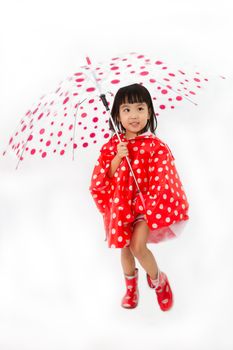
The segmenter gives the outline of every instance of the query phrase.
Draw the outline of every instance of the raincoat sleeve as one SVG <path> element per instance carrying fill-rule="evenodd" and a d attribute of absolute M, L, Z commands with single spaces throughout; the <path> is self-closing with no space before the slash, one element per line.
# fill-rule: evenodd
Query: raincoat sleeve
<path fill-rule="evenodd" d="M 91 184 L 89 188 L 91 194 L 99 211 L 103 214 L 107 211 L 105 209 L 109 201 L 110 196 L 111 192 L 111 188 L 114 178 L 109 178 L 108 173 L 112 159 L 114 158 L 116 153 L 113 146 L 112 147 L 111 142 L 109 142 L 102 146 L 99 157 L 94 167 L 91 179 Z"/>
<path fill-rule="evenodd" d="M 168 172 L 170 167 L 173 163 L 175 159 L 168 145 L 163 142 L 161 142 L 154 146 L 150 153 L 150 156 L 148 162 L 148 175 L 149 181 L 147 193 L 143 193 L 143 197 L 145 205 L 143 207 L 142 201 L 138 194 L 135 202 L 135 208 L 136 212 L 143 214 L 147 214 L 147 211 L 153 209 L 158 203 L 160 198 L 165 192 L 168 180 Z"/>

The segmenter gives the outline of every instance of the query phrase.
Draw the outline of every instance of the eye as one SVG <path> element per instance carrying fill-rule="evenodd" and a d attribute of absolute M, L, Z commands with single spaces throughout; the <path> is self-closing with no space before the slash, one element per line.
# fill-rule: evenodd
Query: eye
<path fill-rule="evenodd" d="M 143 107 L 139 107 L 140 110 L 144 110 L 144 108 Z"/>
<path fill-rule="evenodd" d="M 126 108 L 122 111 L 129 111 L 129 108 Z"/>

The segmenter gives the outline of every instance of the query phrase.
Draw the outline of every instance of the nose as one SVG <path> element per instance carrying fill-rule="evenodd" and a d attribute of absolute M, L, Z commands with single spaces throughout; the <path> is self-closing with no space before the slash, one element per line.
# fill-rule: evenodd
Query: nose
<path fill-rule="evenodd" d="M 132 110 L 130 114 L 129 119 L 131 122 L 136 121 L 140 120 L 139 119 L 139 114 L 137 110 Z"/>
<path fill-rule="evenodd" d="M 138 119 L 138 117 L 136 113 L 135 112 L 132 116 L 131 114 L 130 120 L 134 121 Z"/>

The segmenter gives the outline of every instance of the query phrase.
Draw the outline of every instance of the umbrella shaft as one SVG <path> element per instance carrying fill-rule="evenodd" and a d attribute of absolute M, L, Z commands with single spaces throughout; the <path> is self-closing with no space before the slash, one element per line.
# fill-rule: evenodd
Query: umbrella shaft
<path fill-rule="evenodd" d="M 102 94 L 100 85 L 99 84 L 96 77 L 95 73 L 91 68 L 91 72 L 95 80 L 98 91 L 99 89 L 100 97 L 104 105 L 109 116 L 115 131 L 119 141 L 120 143 L 121 141 L 119 134 L 116 127 L 111 115 L 108 104 L 105 94 Z M 135 175 L 133 171 L 128 157 L 126 157 L 129 167 L 135 182 L 140 197 L 144 208 L 145 208 L 145 203 L 137 181 Z M 91 62 L 89 57 L 87 57 L 87 62 L 89 66 L 91 66 Z"/>
<path fill-rule="evenodd" d="M 100 97 L 107 111 L 109 110 L 108 102 L 107 102 L 105 94 L 101 94 Z"/>

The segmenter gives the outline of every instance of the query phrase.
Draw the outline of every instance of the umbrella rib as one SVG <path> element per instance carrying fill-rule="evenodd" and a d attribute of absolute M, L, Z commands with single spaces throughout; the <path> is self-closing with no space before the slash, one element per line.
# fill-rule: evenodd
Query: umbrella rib
<path fill-rule="evenodd" d="M 173 91 L 179 95 L 181 95 L 190 102 L 194 104 L 194 105 L 198 105 L 198 104 L 184 95 L 182 94 L 184 93 L 178 92 L 178 91 L 174 89 L 169 87 L 169 89 Z M 167 86 L 159 81 L 158 82 L 158 83 L 167 88 Z"/>
<path fill-rule="evenodd" d="M 17 171 L 20 162 L 21 160 L 21 158 L 25 150 L 26 146 L 28 142 L 28 137 L 27 140 L 22 151 L 17 164 L 16 169 Z M 32 134 L 33 132 L 33 130 L 29 136 L 29 138 Z"/>
<path fill-rule="evenodd" d="M 16 169 L 17 171 L 20 162 L 21 160 L 21 158 L 25 150 L 30 137 L 33 133 L 34 130 L 33 129 L 27 138 L 27 139 L 26 143 L 25 143 L 22 151 L 17 164 Z M 40 113 L 43 112 L 43 114 L 46 110 L 48 108 L 44 105 L 40 106 L 43 107 L 38 111 L 36 112 Z M 33 123 L 33 117 L 32 117 L 30 122 L 32 121 Z M 30 117 L 32 113 L 30 109 Z"/>
<path fill-rule="evenodd" d="M 15 129 L 13 133 L 14 136 L 15 134 L 15 133 L 18 129 L 21 123 L 27 115 L 25 113 L 24 117 L 21 118 Z M 6 147 L 5 152 L 7 152 L 10 145 L 9 141 L 8 140 L 8 145 Z M 29 109 L 30 113 L 28 117 L 30 117 L 32 113 L 32 111 L 30 111 L 34 108 L 30 108 L 32 109 Z M 33 105 L 35 104 L 34 102 Z"/>
<path fill-rule="evenodd" d="M 76 125 L 76 119 L 79 106 L 88 98 L 86 98 L 84 99 L 79 103 L 78 102 L 78 106 L 77 106 L 74 118 L 74 122 L 73 126 L 74 124 L 73 139 L 73 156 L 72 160 L 74 161 L 74 141 L 75 137 Z"/>

